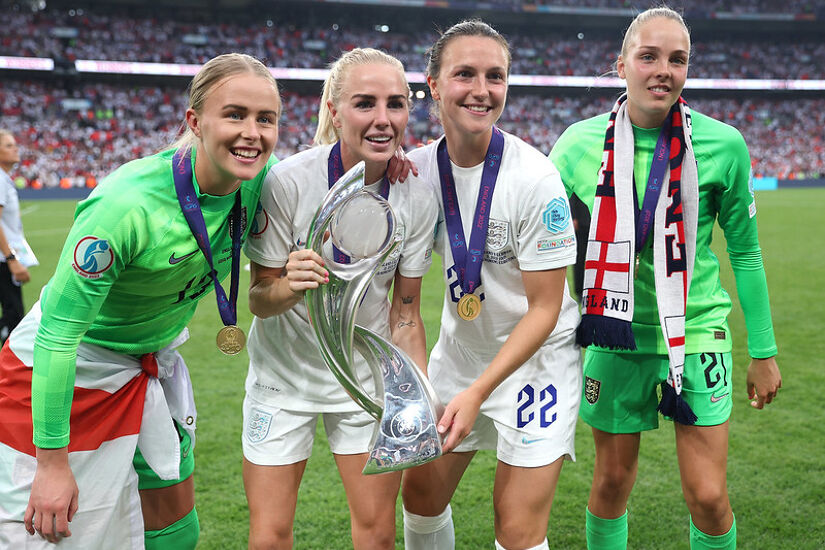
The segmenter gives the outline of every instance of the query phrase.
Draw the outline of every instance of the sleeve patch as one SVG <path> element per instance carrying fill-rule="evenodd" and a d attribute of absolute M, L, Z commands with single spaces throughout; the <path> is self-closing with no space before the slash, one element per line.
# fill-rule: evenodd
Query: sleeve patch
<path fill-rule="evenodd" d="M 97 279 L 113 265 L 114 256 L 107 240 L 90 235 L 82 238 L 78 241 L 74 249 L 72 268 L 81 276 L 88 279 Z"/>
<path fill-rule="evenodd" d="M 571 236 L 557 239 L 548 238 L 542 239 L 536 241 L 536 251 L 540 254 L 549 252 L 556 249 L 575 246 L 575 238 Z"/>
<path fill-rule="evenodd" d="M 756 213 L 756 205 L 754 200 L 749 206 L 749 217 L 751 218 L 755 217 Z"/>
<path fill-rule="evenodd" d="M 260 202 L 258 202 L 250 233 L 250 238 L 261 238 L 261 237 L 268 227 L 269 223 L 269 217 L 267 213 Z"/>
<path fill-rule="evenodd" d="M 568 202 L 562 198 L 558 197 L 549 202 L 542 213 L 542 220 L 544 225 L 548 232 L 555 233 L 559 233 L 565 230 L 571 223 L 570 212 Z"/>

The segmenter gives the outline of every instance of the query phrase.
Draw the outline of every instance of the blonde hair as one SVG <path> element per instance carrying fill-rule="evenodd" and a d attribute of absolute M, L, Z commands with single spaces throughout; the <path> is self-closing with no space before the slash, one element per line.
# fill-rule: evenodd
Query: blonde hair
<path fill-rule="evenodd" d="M 214 86 L 226 78 L 240 74 L 249 73 L 262 77 L 271 82 L 278 95 L 278 85 L 276 80 L 265 66 L 257 59 L 246 54 L 236 53 L 229 53 L 217 56 L 205 63 L 193 78 L 188 87 L 189 107 L 197 113 L 201 113 L 204 104 Z M 198 139 L 184 121 L 183 125 L 184 129 L 183 134 L 168 147 L 177 149 L 182 148 L 191 148 Z"/>
<path fill-rule="evenodd" d="M 640 13 L 635 17 L 625 32 L 623 39 L 621 51 L 622 57 L 626 56 L 628 47 L 642 25 L 653 19 L 660 18 L 670 19 L 680 24 L 687 34 L 688 40 L 688 44 L 690 47 L 690 32 L 681 15 L 677 12 L 666 5 L 651 8 Z"/>
<path fill-rule="evenodd" d="M 339 140 L 339 134 L 333 123 L 332 115 L 327 103 L 331 101 L 333 105 L 338 105 L 340 101 L 349 68 L 372 64 L 385 64 L 394 68 L 400 73 L 407 90 L 408 103 L 411 96 L 411 91 L 405 73 L 403 64 L 396 58 L 382 51 L 371 48 L 356 48 L 343 54 L 329 66 L 329 73 L 323 84 L 323 90 L 319 106 L 317 130 L 313 140 L 315 145 L 331 144 Z"/>
<path fill-rule="evenodd" d="M 5 136 L 9 136 L 13 138 L 14 138 L 14 135 L 8 130 L 0 128 L 0 139 Z"/>

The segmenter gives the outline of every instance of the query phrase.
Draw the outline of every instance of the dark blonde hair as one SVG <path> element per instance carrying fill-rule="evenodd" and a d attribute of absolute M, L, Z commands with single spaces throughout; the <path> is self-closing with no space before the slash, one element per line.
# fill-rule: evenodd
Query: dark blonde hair
<path fill-rule="evenodd" d="M 640 27 L 647 22 L 653 19 L 660 18 L 670 19 L 680 24 L 685 31 L 688 37 L 688 43 L 690 46 L 690 32 L 681 15 L 677 12 L 667 6 L 663 5 L 658 7 L 648 9 L 638 14 L 633 20 L 625 32 L 622 43 L 621 54 L 623 57 L 627 55 L 627 50 L 630 43 L 637 34 Z"/>
<path fill-rule="evenodd" d="M 205 102 L 214 86 L 228 77 L 248 73 L 262 77 L 270 81 L 277 95 L 278 91 L 277 82 L 268 69 L 257 59 L 246 54 L 236 53 L 229 53 L 217 56 L 205 63 L 193 78 L 188 88 L 189 92 L 189 107 L 197 113 L 201 113 Z M 184 121 L 184 132 L 169 148 L 191 148 L 197 138 Z"/>
<path fill-rule="evenodd" d="M 334 126 L 331 113 L 327 104 L 329 100 L 336 107 L 339 103 L 348 71 L 351 67 L 373 64 L 385 64 L 397 70 L 403 79 L 407 91 L 408 107 L 411 95 L 411 91 L 407 81 L 403 64 L 396 58 L 382 51 L 371 48 L 356 48 L 343 54 L 329 66 L 329 73 L 323 84 L 323 90 L 319 108 L 317 130 L 313 140 L 315 145 L 332 144 L 340 139 L 337 130 Z"/>
<path fill-rule="evenodd" d="M 511 55 L 509 45 L 505 38 L 488 24 L 478 19 L 466 20 L 456 24 L 444 31 L 428 51 L 429 60 L 426 70 L 426 75 L 436 80 L 440 74 L 443 52 L 447 45 L 455 38 L 467 36 L 475 36 L 491 38 L 500 44 L 505 53 L 507 65 L 506 69 L 509 76 L 511 61 Z"/>

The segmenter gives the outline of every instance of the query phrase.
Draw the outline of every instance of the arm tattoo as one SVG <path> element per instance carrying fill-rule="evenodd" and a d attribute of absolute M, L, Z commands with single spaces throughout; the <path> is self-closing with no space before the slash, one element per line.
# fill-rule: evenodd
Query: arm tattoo
<path fill-rule="evenodd" d="M 416 327 L 417 326 L 414 320 L 406 321 L 406 322 L 402 320 L 398 322 L 397 326 L 398 328 L 402 328 L 406 326 L 412 327 Z"/>
<path fill-rule="evenodd" d="M 414 295 L 412 296 L 402 296 L 401 299 L 402 303 L 405 304 L 410 304 L 414 301 L 415 297 Z"/>

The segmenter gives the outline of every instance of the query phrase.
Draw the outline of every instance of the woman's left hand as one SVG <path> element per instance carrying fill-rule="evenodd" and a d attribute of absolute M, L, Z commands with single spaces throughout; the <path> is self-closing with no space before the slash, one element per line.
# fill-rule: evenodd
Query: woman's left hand
<path fill-rule="evenodd" d="M 747 372 L 747 387 L 749 399 L 751 399 L 751 406 L 758 409 L 763 409 L 765 404 L 770 404 L 775 397 L 782 383 L 780 370 L 774 357 L 762 359 L 752 359 Z"/>
<path fill-rule="evenodd" d="M 419 175 L 418 170 L 414 163 L 406 157 L 403 148 L 399 146 L 388 163 L 386 174 L 387 178 L 390 183 L 405 182 L 411 171 L 415 177 Z"/>
<path fill-rule="evenodd" d="M 457 447 L 471 431 L 483 402 L 483 398 L 477 394 L 472 386 L 454 397 L 447 405 L 444 412 L 438 422 L 437 429 L 439 434 L 445 438 L 442 444 L 442 453 L 448 453 Z"/>

